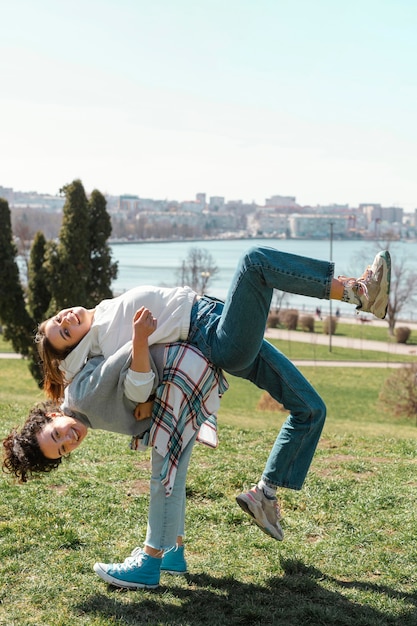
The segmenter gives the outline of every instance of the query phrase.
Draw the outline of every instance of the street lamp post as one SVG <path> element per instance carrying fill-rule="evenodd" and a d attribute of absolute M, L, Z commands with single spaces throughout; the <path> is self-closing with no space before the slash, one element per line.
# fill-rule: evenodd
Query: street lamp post
<path fill-rule="evenodd" d="M 200 295 L 203 295 L 211 275 L 211 273 L 207 271 L 205 271 L 201 272 L 202 283 L 201 286 L 201 291 Z"/>
<path fill-rule="evenodd" d="M 332 301 L 330 298 L 329 305 L 330 316 L 329 325 L 329 352 L 332 352 L 332 324 L 333 320 L 332 319 Z M 333 227 L 334 223 L 330 221 L 330 262 L 332 262 L 333 258 Z"/>

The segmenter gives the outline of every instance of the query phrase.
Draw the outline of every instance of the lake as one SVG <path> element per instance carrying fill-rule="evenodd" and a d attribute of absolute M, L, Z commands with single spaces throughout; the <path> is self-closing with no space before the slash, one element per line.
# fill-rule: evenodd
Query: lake
<path fill-rule="evenodd" d="M 175 286 L 180 284 L 179 273 L 182 263 L 186 258 L 190 248 L 194 247 L 206 250 L 211 254 L 219 270 L 218 275 L 213 278 L 206 292 L 221 299 L 225 298 L 239 258 L 242 253 L 253 245 L 269 246 L 287 252 L 321 259 L 330 260 L 330 254 L 335 265 L 335 276 L 342 274 L 353 276 L 361 275 L 367 264 L 372 262 L 376 252 L 376 244 L 372 241 L 333 241 L 331 252 L 329 241 L 313 240 L 251 239 L 247 240 L 186 241 L 130 243 L 111 243 L 113 258 L 119 262 L 118 278 L 112 284 L 113 292 L 119 293 L 138 285 Z M 406 259 L 417 269 L 417 242 L 399 242 L 391 245 L 391 255 L 395 264 L 395 259 Z M 325 315 L 329 309 L 329 302 L 290 294 L 285 305 L 307 311 L 315 310 L 316 306 L 320 306 Z M 338 304 L 342 314 L 352 314 L 353 307 L 344 303 Z M 402 315 L 411 320 L 416 318 L 412 307 Z"/>

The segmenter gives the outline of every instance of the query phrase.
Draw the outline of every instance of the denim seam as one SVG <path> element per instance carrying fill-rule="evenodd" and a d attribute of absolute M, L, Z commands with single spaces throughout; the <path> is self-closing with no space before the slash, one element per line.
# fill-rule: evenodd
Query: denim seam
<path fill-rule="evenodd" d="M 330 297 L 332 282 L 334 275 L 334 263 L 329 261 L 327 275 L 323 285 L 323 281 L 310 275 L 304 275 L 297 272 L 285 271 L 281 269 L 277 270 L 274 266 L 258 262 L 260 263 L 253 263 L 245 268 L 247 272 L 254 271 L 261 274 L 264 269 L 286 277 L 293 278 L 299 278 L 322 286 L 324 290 L 324 294 L 322 299 L 330 300 Z M 239 280 L 236 284 L 237 286 L 243 277 L 243 273 L 240 274 Z M 258 272 L 260 268 L 261 272 Z"/>

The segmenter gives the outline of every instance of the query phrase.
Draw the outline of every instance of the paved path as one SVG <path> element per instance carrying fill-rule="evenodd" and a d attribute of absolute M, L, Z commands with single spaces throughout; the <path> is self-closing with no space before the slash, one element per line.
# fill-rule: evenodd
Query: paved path
<path fill-rule="evenodd" d="M 310 343 L 314 345 L 323 345 L 331 347 L 336 347 L 349 348 L 361 351 L 371 351 L 384 352 L 386 355 L 386 361 L 326 361 L 313 359 L 305 360 L 292 360 L 296 366 L 313 366 L 317 365 L 327 367 L 399 368 L 405 364 L 401 360 L 402 355 L 412 356 L 417 354 L 417 346 L 404 344 L 367 340 L 348 337 L 331 336 L 331 342 L 329 336 L 319 333 L 312 333 L 279 329 L 267 329 L 264 337 L 278 339 L 289 342 L 299 342 Z M 341 318 L 340 322 L 356 324 L 361 323 L 358 317 L 354 316 L 348 318 Z M 372 323 L 373 326 L 387 327 L 386 322 L 373 318 L 367 323 Z M 416 330 L 417 324 L 413 323 L 405 322 L 402 324 Z"/>
<path fill-rule="evenodd" d="M 290 342 L 299 342 L 310 343 L 314 345 L 322 345 L 354 349 L 358 350 L 384 352 L 387 356 L 387 362 L 392 358 L 396 361 L 400 360 L 402 355 L 413 356 L 417 356 L 417 345 L 411 345 L 379 341 L 375 341 L 346 337 L 332 336 L 330 344 L 330 337 L 322 333 L 312 333 L 296 331 L 291 331 L 283 329 L 267 329 L 265 337 L 278 339 Z M 372 316 L 365 316 L 367 322 L 375 326 L 387 328 L 387 322 L 382 320 L 377 319 Z M 361 324 L 360 318 L 355 315 L 340 318 L 340 323 L 355 324 Z M 417 330 L 417 324 L 408 321 L 404 322 L 399 321 L 397 326 L 407 326 L 413 330 Z M 369 366 L 383 367 L 387 364 L 370 364 Z M 343 364 L 347 362 L 333 362 L 334 366 Z M 365 368 L 369 365 L 362 364 Z M 326 362 L 319 361 L 324 364 Z"/>
<path fill-rule="evenodd" d="M 356 350 L 385 352 L 388 357 L 397 357 L 403 355 L 417 355 L 417 346 L 404 344 L 357 339 L 348 337 L 331 336 L 331 345 L 335 347 L 351 348 Z M 329 336 L 319 333 L 313 333 L 275 329 L 267 329 L 265 336 L 267 338 L 273 338 L 291 342 L 299 342 L 310 343 L 314 345 L 330 345 L 330 340 Z"/>
<path fill-rule="evenodd" d="M 335 361 L 313 360 L 305 360 L 291 359 L 292 363 L 297 367 L 304 366 L 308 366 L 312 367 L 317 366 L 324 367 L 367 368 L 399 368 L 404 367 L 406 363 L 397 361 L 393 362 L 389 361 Z"/>
<path fill-rule="evenodd" d="M 312 360 L 294 360 L 295 365 L 316 365 L 332 367 L 402 367 L 401 355 L 417 356 L 417 346 L 411 345 L 378 341 L 372 341 L 347 337 L 331 336 L 331 346 L 355 349 L 361 351 L 373 351 L 384 352 L 387 356 L 387 360 L 383 362 L 347 361 L 327 361 L 311 359 Z M 330 337 L 321 333 L 312 333 L 279 329 L 267 329 L 264 337 L 278 339 L 290 342 L 299 342 L 310 343 L 314 345 L 325 345 L 330 347 Z M 23 358 L 18 354 L 10 353 L 0 353 L 0 359 L 4 358 L 9 359 Z M 361 323 L 355 316 L 351 318 L 342 318 L 340 322 L 353 323 Z M 370 323 L 375 326 L 387 326 L 386 322 L 374 319 Z M 417 329 L 417 324 L 409 323 L 403 323 L 413 329 Z"/>
<path fill-rule="evenodd" d="M 384 368 L 388 367 L 393 368 L 398 368 L 403 366 L 404 364 L 398 361 L 392 362 L 388 360 L 383 362 L 357 361 L 327 361 L 310 359 L 312 360 L 297 360 L 295 359 L 291 361 L 298 367 L 301 366 L 313 366 L 336 367 L 354 367 L 377 368 Z M 13 353 L 0 353 L 0 359 L 18 359 L 22 358 L 21 355 Z"/>

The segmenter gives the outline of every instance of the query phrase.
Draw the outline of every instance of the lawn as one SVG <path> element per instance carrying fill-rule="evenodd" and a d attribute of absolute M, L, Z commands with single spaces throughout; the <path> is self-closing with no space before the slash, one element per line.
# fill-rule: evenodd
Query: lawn
<path fill-rule="evenodd" d="M 388 330 L 388 324 L 381 325 L 371 320 L 365 323 L 360 322 L 359 318 L 352 323 L 342 323 L 338 322 L 336 327 L 335 336 L 340 336 L 359 339 L 385 342 L 390 341 L 395 342 L 395 337 L 389 335 Z M 417 330 L 413 328 L 406 344 L 417 345 Z M 323 322 L 315 320 L 315 332 L 319 333 L 323 333 Z M 399 321 L 396 327 L 408 326 L 407 322 L 403 322 Z"/>
<path fill-rule="evenodd" d="M 145 538 L 148 503 L 149 454 L 129 451 L 126 437 L 93 431 L 80 449 L 56 472 L 21 487 L 4 475 L 0 482 L 0 623 L 8 626 L 129 625 L 244 625 L 409 626 L 417 624 L 417 546 L 415 537 L 417 496 L 415 428 L 412 422 L 394 419 L 377 405 L 378 394 L 391 370 L 385 369 L 314 367 L 301 368 L 326 400 L 329 416 L 308 478 L 302 492 L 280 490 L 286 536 L 282 544 L 267 537 L 239 510 L 234 498 L 244 488 L 258 480 L 285 413 L 259 411 L 257 405 L 262 393 L 245 381 L 230 377 L 230 389 L 225 395 L 219 417 L 220 447 L 215 451 L 196 445 L 187 480 L 187 556 L 190 573 L 185 577 L 162 576 L 160 589 L 153 591 L 123 592 L 108 587 L 91 571 L 95 560 L 122 560 Z M 24 361 L 1 360 L 0 421 L 3 436 L 22 419 L 34 398 L 43 396 L 30 377 Z"/>
<path fill-rule="evenodd" d="M 320 345 L 314 342 L 307 341 L 307 343 L 288 340 L 280 340 L 269 338 L 268 340 L 277 347 L 292 360 L 331 361 L 362 361 L 386 363 L 401 362 L 414 362 L 416 357 L 413 354 L 409 355 L 398 355 L 387 352 L 379 351 L 367 351 L 366 349 L 344 348 L 338 347 L 333 345 L 330 353 L 328 345 Z"/>
<path fill-rule="evenodd" d="M 10 342 L 6 342 L 2 333 L 0 333 L 0 353 L 5 352 L 13 352 L 13 350 L 12 346 Z"/>

